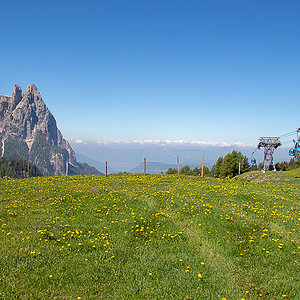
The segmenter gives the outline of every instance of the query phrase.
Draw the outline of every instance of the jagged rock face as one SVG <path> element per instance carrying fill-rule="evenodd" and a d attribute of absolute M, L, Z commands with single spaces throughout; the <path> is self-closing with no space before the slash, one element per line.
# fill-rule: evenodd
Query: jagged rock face
<path fill-rule="evenodd" d="M 30 84 L 22 96 L 22 89 L 16 84 L 11 97 L 0 95 L 0 150 L 1 156 L 15 158 L 28 159 L 33 163 L 46 175 L 64 175 L 69 172 L 69 166 L 73 171 L 79 169 L 84 172 L 78 162 L 77 164 L 75 153 L 69 144 L 63 137 L 57 126 L 55 119 L 47 107 L 40 94 L 37 88 L 34 84 Z"/>

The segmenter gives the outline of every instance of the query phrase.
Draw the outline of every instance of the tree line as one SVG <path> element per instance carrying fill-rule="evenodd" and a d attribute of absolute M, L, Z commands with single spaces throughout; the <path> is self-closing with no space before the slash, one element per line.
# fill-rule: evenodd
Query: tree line
<path fill-rule="evenodd" d="M 285 161 L 279 163 L 279 162 L 275 164 L 275 169 L 279 171 L 279 170 L 284 171 L 285 171 L 298 168 L 299 166 L 300 168 L 300 156 L 296 156 L 296 157 L 291 159 L 289 162 Z"/>
<path fill-rule="evenodd" d="M 21 178 L 32 177 L 41 176 L 43 175 L 35 165 L 25 160 L 17 159 L 10 159 L 5 157 L 1 157 L 0 160 L 0 177 Z"/>
<path fill-rule="evenodd" d="M 250 171 L 261 170 L 263 169 L 263 164 L 255 165 L 250 166 L 247 157 L 240 152 L 234 150 L 230 153 L 229 153 L 224 157 L 219 157 L 218 159 L 211 169 L 205 166 L 204 167 L 203 177 L 231 178 L 239 175 L 239 163 L 240 165 L 240 174 Z M 288 162 L 284 161 L 279 163 L 276 163 L 275 166 L 270 166 L 270 171 L 276 169 L 277 171 L 281 170 L 284 171 L 294 169 L 300 167 L 300 156 L 295 156 L 297 157 L 293 158 Z M 192 170 L 189 166 L 185 166 L 180 169 L 179 174 L 182 175 L 198 176 L 202 174 L 202 169 L 197 167 Z M 166 174 L 176 174 L 178 173 L 177 169 L 169 168 Z"/>
<path fill-rule="evenodd" d="M 198 176 L 202 174 L 202 168 L 198 168 L 196 167 L 193 169 L 192 170 L 189 166 L 185 166 L 181 168 L 179 172 L 181 176 L 182 175 Z M 207 177 L 211 177 L 211 172 L 208 167 L 204 166 L 203 175 L 203 176 Z M 173 168 L 169 168 L 166 174 L 176 174 L 178 173 L 177 169 Z"/>
<path fill-rule="evenodd" d="M 203 176 L 206 177 L 231 178 L 239 174 L 239 162 L 241 166 L 240 170 L 241 174 L 250 170 L 250 166 L 248 162 L 248 158 L 241 153 L 234 150 L 233 149 L 232 153 L 227 154 L 224 158 L 220 156 L 217 161 L 210 170 L 208 167 L 204 166 L 203 172 Z M 197 168 L 192 169 L 188 166 L 185 166 L 180 169 L 180 175 L 198 176 L 202 174 L 202 168 Z M 170 168 L 165 174 L 176 174 L 179 172 L 175 169 Z"/>

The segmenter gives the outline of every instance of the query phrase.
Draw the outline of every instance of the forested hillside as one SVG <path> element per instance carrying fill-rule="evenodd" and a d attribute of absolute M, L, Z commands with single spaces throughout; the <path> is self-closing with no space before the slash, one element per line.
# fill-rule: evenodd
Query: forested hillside
<path fill-rule="evenodd" d="M 25 160 L 17 159 L 9 159 L 1 156 L 0 161 L 0 177 L 5 177 L 5 176 L 13 178 L 22 178 L 29 177 L 42 176 L 42 174 L 36 166 L 32 164 Z"/>

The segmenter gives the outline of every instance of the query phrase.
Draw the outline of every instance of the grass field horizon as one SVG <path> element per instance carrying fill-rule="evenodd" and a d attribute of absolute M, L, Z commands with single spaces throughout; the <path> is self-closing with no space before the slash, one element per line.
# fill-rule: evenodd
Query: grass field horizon
<path fill-rule="evenodd" d="M 259 182 L 248 180 L 209 179 L 196 177 L 165 175 L 146 175 L 79 176 L 41 177 L 15 180 L 7 179 L 0 180 L 0 299 L 207 299 L 299 299 L 299 204 L 300 194 L 298 173 L 282 173 L 291 180 L 280 183 L 276 180 Z"/>

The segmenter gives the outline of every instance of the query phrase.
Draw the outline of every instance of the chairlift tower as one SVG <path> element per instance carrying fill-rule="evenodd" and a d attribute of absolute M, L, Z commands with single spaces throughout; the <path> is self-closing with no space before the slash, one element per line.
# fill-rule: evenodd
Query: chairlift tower
<path fill-rule="evenodd" d="M 268 168 L 272 165 L 273 167 L 273 156 L 275 149 L 282 145 L 279 137 L 261 137 L 260 136 L 259 141 L 257 148 L 259 148 L 257 149 L 264 148 L 264 153 L 263 170 L 266 171 L 270 169 Z"/>

